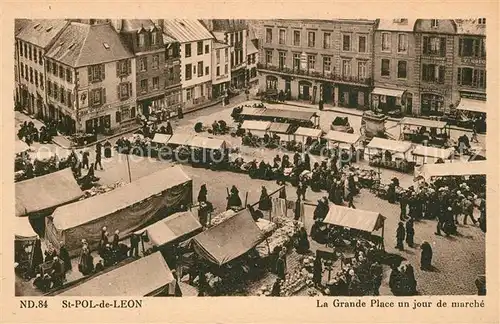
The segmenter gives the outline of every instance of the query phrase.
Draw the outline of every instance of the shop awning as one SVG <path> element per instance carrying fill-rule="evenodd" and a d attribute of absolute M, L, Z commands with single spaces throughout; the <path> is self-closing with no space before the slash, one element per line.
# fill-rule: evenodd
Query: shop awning
<path fill-rule="evenodd" d="M 275 118 L 282 118 L 286 119 L 297 120 L 310 121 L 313 116 L 315 116 L 315 112 L 301 111 L 292 110 L 278 109 L 266 109 L 266 110 L 262 115 L 262 116 Z"/>
<path fill-rule="evenodd" d="M 485 115 L 487 111 L 486 108 L 486 101 L 466 98 L 461 98 L 459 104 L 456 109 L 458 110 L 462 110 L 474 112 L 485 113 Z"/>
<path fill-rule="evenodd" d="M 431 157 L 436 158 L 440 158 L 444 160 L 449 159 L 454 151 L 453 147 L 448 149 L 418 145 L 412 152 L 413 155 L 420 156 Z"/>
<path fill-rule="evenodd" d="M 420 168 L 415 170 L 415 176 L 420 176 L 429 181 L 433 177 L 456 176 L 481 175 L 486 175 L 488 168 L 487 161 L 483 160 L 483 161 L 460 162 L 456 162 L 436 164 L 425 164 Z"/>
<path fill-rule="evenodd" d="M 60 206 L 77 200 L 84 195 L 76 181 L 70 168 L 62 170 L 16 183 L 15 186 L 16 212 L 16 216 L 27 216 L 33 213 L 39 212 Z"/>
<path fill-rule="evenodd" d="M 268 109 L 264 108 L 246 107 L 244 107 L 241 112 L 240 115 L 253 116 L 260 116 Z"/>
<path fill-rule="evenodd" d="M 447 124 L 446 122 L 433 120 L 425 119 L 420 119 L 408 117 L 404 117 L 400 122 L 400 124 L 405 125 L 419 126 L 423 126 L 427 128 L 436 128 L 440 129 L 444 128 Z"/>
<path fill-rule="evenodd" d="M 16 140 L 15 143 L 15 153 L 18 154 L 22 153 L 29 150 L 29 146 L 23 141 L 20 140 Z"/>
<path fill-rule="evenodd" d="M 156 252 L 152 254 L 144 257 L 106 273 L 100 275 L 61 293 L 57 296 L 111 296 L 115 297 L 124 296 L 154 296 L 160 294 L 168 289 L 169 284 L 175 280 L 172 273 L 160 252 Z"/>
<path fill-rule="evenodd" d="M 156 133 L 153 138 L 152 142 L 155 143 L 163 144 L 167 144 L 172 135 L 163 134 L 159 133 Z"/>
<path fill-rule="evenodd" d="M 161 246 L 179 239 L 180 238 L 185 238 L 190 234 L 200 231 L 203 228 L 191 211 L 177 213 L 170 216 L 145 228 L 135 232 L 137 235 L 147 235 L 151 243 L 156 246 Z"/>
<path fill-rule="evenodd" d="M 377 87 L 373 89 L 372 94 L 379 95 L 381 95 L 393 97 L 397 97 L 401 98 L 405 91 L 406 90 L 393 89 L 387 88 Z"/>
<path fill-rule="evenodd" d="M 276 133 L 288 134 L 290 130 L 291 124 L 286 123 L 272 122 L 268 130 L 269 132 Z"/>
<path fill-rule="evenodd" d="M 321 137 L 322 133 L 322 130 L 320 129 L 308 128 L 304 127 L 300 127 L 295 131 L 294 135 L 299 136 L 309 137 L 316 138 Z"/>
<path fill-rule="evenodd" d="M 199 148 L 215 150 L 225 149 L 229 147 L 229 145 L 224 140 L 215 138 L 200 136 L 195 136 L 191 138 L 191 139 L 187 144 L 187 145 L 192 147 Z"/>
<path fill-rule="evenodd" d="M 264 237 L 262 233 L 254 221 L 249 211 L 246 209 L 239 212 L 232 217 L 213 227 L 199 234 L 192 239 L 192 245 L 197 254 L 201 257 L 219 266 L 223 265 L 239 257 L 247 252 L 258 244 L 263 241 Z"/>
<path fill-rule="evenodd" d="M 385 139 L 384 138 L 374 137 L 367 146 L 367 148 L 372 149 L 377 149 L 391 151 L 391 152 L 406 153 L 412 147 L 412 143 Z"/>
<path fill-rule="evenodd" d="M 174 145 L 187 145 L 191 140 L 194 136 L 194 135 L 179 133 L 174 133 L 169 139 L 167 144 Z"/>
<path fill-rule="evenodd" d="M 265 121 L 261 121 L 245 120 L 240 128 L 247 130 L 252 130 L 267 131 L 272 123 Z"/>
<path fill-rule="evenodd" d="M 367 232 L 373 232 L 383 228 L 385 217 L 376 212 L 368 211 L 340 206 L 335 205 L 331 205 L 328 213 L 324 221 L 326 223 Z"/>
<path fill-rule="evenodd" d="M 28 241 L 35 240 L 37 236 L 37 235 L 34 231 L 31 225 L 28 217 L 15 217 L 14 228 L 15 240 L 20 241 Z"/>
<path fill-rule="evenodd" d="M 323 138 L 334 142 L 345 143 L 350 144 L 354 144 L 359 141 L 361 135 L 357 134 L 352 134 L 344 132 L 335 131 L 331 130 L 327 134 L 323 136 Z"/>

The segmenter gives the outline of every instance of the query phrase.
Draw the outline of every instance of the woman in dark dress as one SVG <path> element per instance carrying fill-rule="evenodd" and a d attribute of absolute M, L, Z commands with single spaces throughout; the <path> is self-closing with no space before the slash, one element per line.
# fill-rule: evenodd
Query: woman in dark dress
<path fill-rule="evenodd" d="M 39 237 L 37 235 L 37 237 L 34 244 L 33 250 L 32 265 L 31 263 L 33 273 L 36 273 L 40 264 L 42 264 L 44 260 L 43 259 L 43 254 L 41 246 L 41 241 Z"/>
<path fill-rule="evenodd" d="M 306 253 L 310 248 L 310 244 L 308 238 L 307 233 L 304 227 L 302 227 L 299 232 L 298 234 L 298 238 L 297 242 L 296 251 L 301 254 Z"/>
<path fill-rule="evenodd" d="M 279 257 L 278 258 L 276 262 L 276 273 L 279 278 L 283 280 L 285 280 L 287 264 L 286 266 L 286 254 L 284 251 L 280 251 Z"/>
<path fill-rule="evenodd" d="M 424 241 L 421 246 L 422 251 L 421 252 L 421 269 L 424 270 L 429 270 L 431 269 L 432 259 L 433 253 L 431 245 L 426 241 Z"/>
<path fill-rule="evenodd" d="M 271 296 L 275 297 L 279 297 L 281 294 L 281 279 L 278 278 L 274 283 L 271 292 Z"/>
<path fill-rule="evenodd" d="M 229 197 L 228 198 L 228 204 L 227 209 L 229 209 L 232 207 L 240 207 L 242 206 L 242 202 L 240 197 L 239 196 L 239 190 L 233 185 L 231 189 L 231 192 Z"/>
<path fill-rule="evenodd" d="M 321 285 L 322 280 L 322 276 L 323 270 L 321 259 L 318 257 L 315 258 L 313 269 L 313 281 L 316 287 L 320 285 Z"/>
<path fill-rule="evenodd" d="M 272 203 L 270 198 L 265 187 L 263 185 L 261 192 L 261 194 L 259 202 L 259 209 L 263 211 L 267 211 L 271 210 L 272 206 Z"/>

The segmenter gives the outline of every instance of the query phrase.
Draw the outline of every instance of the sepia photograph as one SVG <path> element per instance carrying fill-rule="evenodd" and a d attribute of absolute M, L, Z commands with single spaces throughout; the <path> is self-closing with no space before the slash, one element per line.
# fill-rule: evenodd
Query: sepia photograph
<path fill-rule="evenodd" d="M 259 296 L 263 297 L 378 296 L 486 296 L 486 193 L 487 189 L 486 126 L 486 18 L 426 19 L 396 18 L 316 18 L 302 19 L 34 19 L 16 18 L 14 22 L 14 109 L 15 143 L 13 179 L 15 188 L 14 261 L 15 285 L 15 297 L 133 297 L 142 296 L 177 297 Z M 337 300 L 348 308 L 353 299 Z"/>

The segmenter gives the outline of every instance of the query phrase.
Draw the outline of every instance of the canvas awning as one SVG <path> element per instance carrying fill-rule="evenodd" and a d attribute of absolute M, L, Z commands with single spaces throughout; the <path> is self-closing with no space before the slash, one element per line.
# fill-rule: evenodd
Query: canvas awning
<path fill-rule="evenodd" d="M 215 150 L 225 149 L 229 147 L 229 146 L 224 140 L 215 138 L 199 136 L 195 136 L 191 138 L 191 140 L 186 144 L 189 146 L 199 148 Z"/>
<path fill-rule="evenodd" d="M 431 157 L 436 158 L 440 158 L 444 160 L 449 159 L 454 151 L 454 149 L 453 148 L 445 149 L 420 145 L 419 144 L 412 152 L 413 155 L 420 156 Z"/>
<path fill-rule="evenodd" d="M 245 120 L 242 125 L 241 128 L 246 130 L 250 130 L 267 131 L 272 123 L 265 121 Z"/>
<path fill-rule="evenodd" d="M 308 128 L 304 127 L 300 127 L 295 131 L 294 135 L 299 136 L 309 137 L 316 138 L 321 137 L 322 133 L 322 130 L 320 129 Z"/>
<path fill-rule="evenodd" d="M 486 175 L 488 168 L 487 161 L 483 160 L 482 161 L 460 162 L 445 163 L 435 164 L 425 164 L 420 168 L 415 170 L 415 175 L 423 177 L 425 180 L 429 181 L 433 177 L 456 176 L 481 175 Z"/>
<path fill-rule="evenodd" d="M 262 115 L 262 116 L 275 118 L 282 118 L 286 119 L 297 120 L 310 121 L 313 116 L 315 116 L 315 112 L 299 111 L 294 110 L 276 109 L 267 109 Z"/>
<path fill-rule="evenodd" d="M 277 133 L 288 134 L 290 130 L 291 124 L 285 123 L 273 122 L 272 121 L 268 130 L 270 132 Z"/>
<path fill-rule="evenodd" d="M 145 228 L 135 232 L 137 235 L 147 235 L 151 243 L 156 246 L 161 246 L 187 236 L 202 229 L 201 225 L 191 211 L 177 213 L 170 216 Z"/>
<path fill-rule="evenodd" d="M 372 94 L 379 95 L 381 95 L 393 97 L 397 97 L 401 98 L 405 91 L 406 90 L 393 89 L 387 88 L 377 87 L 373 89 Z"/>
<path fill-rule="evenodd" d="M 247 107 L 243 107 L 242 111 L 240 114 L 240 115 L 253 116 L 260 116 L 268 109 L 264 108 Z"/>
<path fill-rule="evenodd" d="M 170 139 L 173 136 L 171 135 L 164 134 L 158 133 L 156 133 L 153 138 L 152 141 L 154 143 L 163 144 L 167 144 L 167 143 Z"/>
<path fill-rule="evenodd" d="M 37 235 L 34 231 L 31 225 L 28 217 L 15 217 L 14 228 L 15 240 L 20 241 L 28 241 L 35 240 L 37 236 Z"/>
<path fill-rule="evenodd" d="M 385 219 L 385 217 L 376 212 L 361 210 L 335 205 L 331 205 L 328 213 L 324 221 L 326 223 L 359 230 L 366 232 L 372 232 L 377 231 L 383 227 Z"/>
<path fill-rule="evenodd" d="M 469 111 L 473 112 L 486 113 L 487 109 L 486 105 L 486 101 L 466 98 L 461 98 L 459 104 L 456 109 L 459 110 Z"/>
<path fill-rule="evenodd" d="M 325 139 L 335 142 L 341 143 L 354 144 L 359 141 L 361 135 L 357 134 L 352 134 L 344 132 L 335 131 L 331 130 L 326 134 L 322 137 Z"/>
<path fill-rule="evenodd" d="M 160 252 L 156 252 L 152 254 L 139 259 L 116 269 L 100 275 L 61 293 L 57 296 L 111 296 L 115 297 L 124 296 L 153 296 L 158 295 L 168 289 L 169 284 L 175 281 L 172 273 Z"/>
<path fill-rule="evenodd" d="M 198 255 L 208 261 L 220 266 L 229 262 L 239 257 L 247 252 L 258 244 L 263 241 L 264 237 L 262 233 L 254 221 L 249 211 L 246 209 L 237 213 L 232 217 L 213 227 L 195 236 L 191 241 L 194 249 Z"/>
<path fill-rule="evenodd" d="M 367 146 L 367 148 L 372 149 L 389 150 L 387 151 L 402 153 L 406 153 L 412 147 L 412 143 L 385 139 L 384 138 L 374 137 Z"/>
<path fill-rule="evenodd" d="M 167 143 L 167 144 L 174 145 L 181 145 L 179 146 L 187 145 L 191 140 L 194 136 L 194 135 L 187 134 L 181 133 L 174 133 L 170 138 Z"/>
<path fill-rule="evenodd" d="M 75 179 L 70 167 L 62 170 L 27 180 L 15 183 L 16 216 L 27 216 L 33 213 L 39 212 L 53 208 L 75 201 L 84 195 Z"/>
<path fill-rule="evenodd" d="M 400 124 L 405 125 L 419 126 L 423 126 L 427 128 L 436 128 L 440 129 L 444 128 L 447 124 L 446 122 L 433 120 L 424 119 L 420 119 L 408 117 L 404 117 L 400 122 Z"/>
<path fill-rule="evenodd" d="M 29 150 L 29 146 L 23 141 L 20 140 L 16 140 L 15 143 L 15 153 L 18 154 L 22 153 Z"/>

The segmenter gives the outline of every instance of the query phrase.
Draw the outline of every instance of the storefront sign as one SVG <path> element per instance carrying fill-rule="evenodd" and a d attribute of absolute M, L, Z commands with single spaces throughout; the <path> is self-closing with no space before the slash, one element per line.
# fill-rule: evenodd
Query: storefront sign
<path fill-rule="evenodd" d="M 447 90 L 446 89 L 432 88 L 422 88 L 419 90 L 423 93 L 428 93 L 441 95 L 445 95 L 447 94 Z"/>
<path fill-rule="evenodd" d="M 306 70 L 307 70 L 307 54 L 303 52 L 301 55 L 300 60 L 301 65 L 301 69 Z"/>
<path fill-rule="evenodd" d="M 461 59 L 462 64 L 477 65 L 486 65 L 486 60 L 484 59 L 478 58 L 466 57 Z"/>
<path fill-rule="evenodd" d="M 486 101 L 486 94 L 478 93 L 465 92 L 461 92 L 460 94 L 461 98 L 464 98 L 478 100 Z"/>

